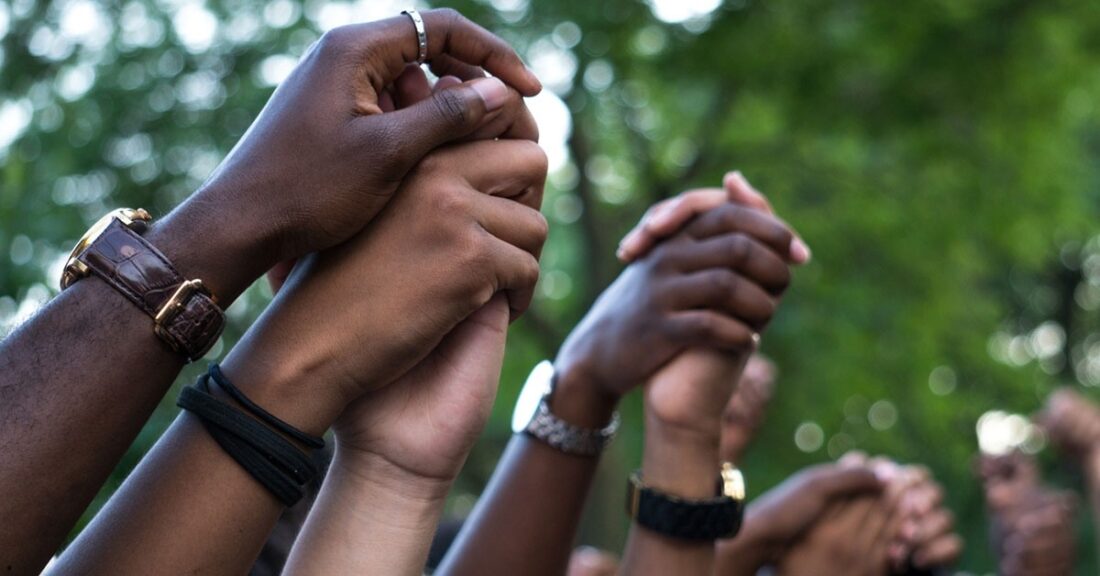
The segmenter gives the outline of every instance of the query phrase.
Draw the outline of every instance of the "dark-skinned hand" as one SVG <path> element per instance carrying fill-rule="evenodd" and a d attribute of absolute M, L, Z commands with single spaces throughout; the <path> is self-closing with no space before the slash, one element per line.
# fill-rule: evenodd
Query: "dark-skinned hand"
<path fill-rule="evenodd" d="M 740 352 L 752 351 L 760 333 L 771 318 L 790 280 L 791 246 L 796 237 L 785 223 L 761 210 L 724 201 L 689 222 L 678 234 L 666 239 L 628 267 L 602 295 L 565 341 L 555 363 L 561 386 L 578 379 L 592 384 L 603 401 L 613 405 L 621 396 L 635 388 L 682 351 L 694 347 Z"/>
<path fill-rule="evenodd" d="M 542 86 L 507 43 L 448 8 L 422 12 L 428 36 L 428 57 L 442 77 L 449 70 L 481 66 L 496 76 L 455 84 L 413 105 L 387 113 L 383 109 L 388 92 L 419 52 L 411 19 L 402 15 L 380 21 L 344 26 L 327 32 L 309 51 L 290 76 L 279 87 L 253 125 L 203 187 L 178 212 L 204 227 L 237 230 L 236 241 L 221 239 L 228 254 L 254 256 L 234 266 L 266 270 L 278 262 L 335 246 L 356 234 L 378 214 L 413 169 L 431 151 L 450 142 L 499 136 L 515 131 L 530 131 L 535 126 L 521 98 L 538 93 Z"/>

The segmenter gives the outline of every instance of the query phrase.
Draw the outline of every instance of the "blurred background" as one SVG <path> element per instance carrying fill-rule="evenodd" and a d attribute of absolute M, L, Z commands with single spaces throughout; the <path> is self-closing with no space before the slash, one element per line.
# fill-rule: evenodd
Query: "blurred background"
<path fill-rule="evenodd" d="M 511 408 L 528 371 L 542 358 L 551 358 L 566 333 L 620 268 L 613 255 L 618 240 L 651 203 L 690 187 L 719 184 L 725 170 L 739 168 L 805 236 L 816 258 L 797 278 L 763 345 L 780 367 L 779 396 L 745 467 L 754 495 L 800 468 L 857 449 L 927 464 L 944 484 L 969 546 L 962 567 L 974 572 L 992 571 L 981 494 L 973 475 L 977 418 L 992 408 L 1029 415 L 1056 385 L 1075 386 L 1096 399 L 1100 376 L 1100 243 L 1094 223 L 1100 209 L 1100 12 L 1090 0 L 930 0 L 915 2 L 762 0 L 470 0 L 435 4 L 455 7 L 515 44 L 549 89 L 532 101 L 553 166 L 544 209 L 553 227 L 535 308 L 514 327 L 494 417 L 448 505 L 453 516 L 469 511 L 508 438 Z M 114 206 L 141 206 L 163 215 L 199 186 L 252 121 L 274 88 L 324 30 L 347 23 L 396 15 L 408 2 L 197 0 L 60 1 L 0 0 L 0 337 L 53 297 L 65 254 L 90 223 Z M 628 525 L 621 505 L 626 472 L 640 463 L 639 408 L 636 397 L 624 406 L 626 429 L 609 454 L 581 536 L 586 543 L 619 550 Z M 175 416 L 175 389 L 161 405 L 85 519 L 91 516 Z M 271 299 L 266 284 L 257 284 L 228 311 L 232 322 L 209 360 L 221 357 Z M 1057 464 L 1046 452 L 1045 472 L 1059 484 L 1078 486 L 1078 474 Z M 1082 521 L 1083 574 L 1097 573 L 1090 529 Z M 190 382 L 203 365 L 187 368 L 176 386 Z"/>

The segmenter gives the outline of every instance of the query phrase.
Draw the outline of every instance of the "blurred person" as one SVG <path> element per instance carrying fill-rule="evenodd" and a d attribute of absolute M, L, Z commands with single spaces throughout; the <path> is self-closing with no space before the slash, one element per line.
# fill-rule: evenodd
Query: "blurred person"
<path fill-rule="evenodd" d="M 143 211 L 116 212 L 92 229 L 67 266 L 63 292 L 0 343 L 0 448 L 5 464 L 0 470 L 4 521 L 0 527 L 0 567 L 9 574 L 34 574 L 44 566 L 104 482 L 186 361 L 201 358 L 214 343 L 224 322 L 222 313 L 249 284 L 278 262 L 340 245 L 373 221 L 421 159 L 437 147 L 466 137 L 491 138 L 533 123 L 520 98 L 538 93 L 542 86 L 507 44 L 450 9 L 423 13 L 424 37 L 408 16 L 333 29 L 318 42 L 275 93 L 251 128 L 202 188 L 155 225 Z M 407 63 L 427 60 L 434 62 L 441 76 L 462 62 L 481 64 L 496 77 L 471 80 L 397 113 L 382 114 L 380 93 L 403 72 Z M 176 430 L 200 445 L 202 458 L 231 464 L 186 416 Z M 269 495 L 260 494 L 265 521 L 245 531 L 249 538 L 266 534 L 280 507 Z M 402 321 L 380 323 L 376 336 L 404 339 Z M 308 427 L 294 402 L 279 416 Z M 442 304 L 428 299 L 414 304 L 421 311 L 437 309 Z M 249 369 L 251 379 L 274 382 L 274 377 Z M 512 305 L 518 313 L 524 306 L 522 290 Z M 136 474 L 127 485 L 133 487 L 143 475 Z M 301 408 L 316 406 L 308 397 Z"/>
<path fill-rule="evenodd" d="M 983 483 L 987 507 L 991 518 L 991 541 L 998 563 L 998 573 L 1004 576 L 1063 576 L 1073 574 L 1076 564 L 1075 508 L 1078 502 L 1073 494 L 1043 487 L 1035 458 L 1019 452 L 1013 452 L 1003 456 L 986 456 L 980 460 L 979 473 Z"/>
<path fill-rule="evenodd" d="M 759 338 L 789 280 L 789 266 L 805 262 L 810 252 L 784 223 L 745 200 L 763 197 L 742 178 L 727 178 L 725 190 L 692 191 L 677 197 L 676 202 L 702 195 L 717 201 L 674 234 L 666 234 L 628 265 L 566 339 L 551 369 L 535 371 L 528 383 L 542 399 L 516 418 L 520 424 L 491 480 L 437 574 L 489 574 L 560 575 L 567 570 L 576 531 L 603 447 L 613 437 L 615 408 L 621 398 L 677 364 L 687 349 L 720 350 L 719 356 L 728 356 L 733 372 L 725 372 L 727 390 Z M 661 472 L 670 475 L 669 481 L 704 484 L 712 491 L 719 468 L 716 454 L 702 474 L 697 467 L 687 468 L 686 451 L 673 451 L 674 465 L 662 466 L 652 477 L 661 486 Z M 631 237 L 644 236 L 648 214 Z M 716 443 L 720 416 L 713 421 Z M 723 408 L 729 392 L 718 401 Z"/>
<path fill-rule="evenodd" d="M 1100 526 L 1100 407 L 1072 388 L 1062 388 L 1050 394 L 1044 408 L 1037 417 L 1038 422 L 1050 438 L 1053 444 L 1081 470 L 1084 482 L 1084 490 L 1090 506 L 1094 525 Z M 1096 535 L 1100 546 L 1100 530 Z"/>

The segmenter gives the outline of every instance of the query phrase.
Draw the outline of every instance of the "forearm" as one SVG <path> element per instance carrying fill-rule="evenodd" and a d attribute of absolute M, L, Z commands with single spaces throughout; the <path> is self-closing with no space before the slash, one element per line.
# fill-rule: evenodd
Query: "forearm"
<path fill-rule="evenodd" d="M 719 467 L 718 442 L 699 442 L 681 437 L 677 431 L 658 430 L 653 426 L 647 426 L 646 442 L 641 473 L 643 483 L 664 493 L 687 499 L 700 499 L 713 498 Z M 715 564 L 715 546 L 713 541 L 693 541 L 670 538 L 635 524 L 631 528 L 623 559 L 621 573 L 630 575 L 711 574 Z"/>
<path fill-rule="evenodd" d="M 60 558 L 57 573 L 147 574 L 152 564 L 165 573 L 246 574 L 283 509 L 283 504 L 221 448 L 196 416 L 185 412 L 179 417 L 104 508 Z M 313 434 L 328 427 L 339 412 L 338 406 L 305 417 L 291 409 L 301 396 L 289 393 L 290 385 L 275 382 L 258 382 L 248 377 L 249 361 L 235 350 L 223 364 L 226 375 L 252 400 L 295 427 Z M 214 388 L 210 389 L 221 401 L 233 404 L 227 396 Z"/>
<path fill-rule="evenodd" d="M 288 559 L 284 574 L 377 574 L 418 576 L 422 574 L 432 540 L 452 482 L 440 480 L 414 478 L 382 459 L 366 460 L 343 451 L 338 447 L 323 488 Z"/>
<path fill-rule="evenodd" d="M 567 454 L 520 433 L 511 440 L 488 486 L 436 574 L 450 575 L 511 574 L 559 576 L 565 572 L 588 494 L 598 465 L 598 458 Z M 607 426 L 615 405 L 605 399 L 590 396 L 588 384 L 564 375 L 560 378 L 550 406 L 556 416 L 575 425 L 593 429 Z"/>
<path fill-rule="evenodd" d="M 36 573 L 56 550 L 122 456 L 184 364 L 154 333 L 151 318 L 99 278 L 91 277 L 74 284 L 0 344 L 0 449 L 5 465 L 0 468 L 0 489 L 7 495 L 0 507 L 6 521 L 0 524 L 0 565 L 14 574 Z M 195 229 L 197 218 L 181 212 L 154 226 L 146 236 L 167 255 L 188 278 L 201 278 L 218 289 L 223 304 L 228 304 L 251 281 L 246 270 L 216 263 L 233 254 L 211 245 L 222 234 Z M 225 248 L 236 243 L 226 240 Z"/>

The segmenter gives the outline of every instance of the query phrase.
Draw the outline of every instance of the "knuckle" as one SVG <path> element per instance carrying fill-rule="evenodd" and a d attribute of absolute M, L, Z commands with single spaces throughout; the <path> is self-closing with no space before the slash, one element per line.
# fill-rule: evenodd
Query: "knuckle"
<path fill-rule="evenodd" d="M 789 288 L 792 280 L 792 276 L 790 268 L 784 265 L 779 270 L 777 276 L 776 287 L 781 294 Z"/>
<path fill-rule="evenodd" d="M 460 186 L 450 186 L 439 189 L 435 195 L 438 213 L 453 215 L 466 215 L 470 210 L 473 202 L 469 195 Z"/>
<path fill-rule="evenodd" d="M 720 207 L 719 220 L 720 224 L 724 230 L 731 231 L 737 230 L 740 224 L 740 217 L 742 209 L 734 205 L 725 205 Z"/>
<path fill-rule="evenodd" d="M 547 240 L 550 232 L 550 226 L 547 218 L 539 211 L 534 211 L 534 214 L 532 218 L 532 234 L 535 238 L 540 246 Z"/>
<path fill-rule="evenodd" d="M 434 9 L 428 11 L 427 14 L 436 17 L 449 27 L 459 23 L 466 18 L 457 10 L 450 7 L 443 7 Z"/>
<path fill-rule="evenodd" d="M 721 297 L 728 295 L 736 291 L 736 277 L 730 272 L 726 270 L 718 270 L 710 273 L 710 288 L 714 296 Z"/>
<path fill-rule="evenodd" d="M 736 267 L 742 266 L 748 259 L 752 249 L 752 245 L 750 239 L 743 234 L 738 233 L 733 235 L 729 242 L 729 246 L 731 257 L 731 264 Z"/>
<path fill-rule="evenodd" d="M 522 273 L 522 280 L 525 287 L 530 288 L 536 285 L 541 273 L 539 261 L 533 256 L 529 256 L 525 261 L 524 265 L 524 269 Z"/>
<path fill-rule="evenodd" d="M 315 52 L 323 59 L 337 58 L 347 53 L 351 47 L 354 34 L 349 26 L 340 26 L 327 31 L 318 39 L 315 45 Z"/>
<path fill-rule="evenodd" d="M 692 317 L 690 325 L 691 331 L 695 337 L 707 338 L 713 335 L 717 329 L 715 320 L 710 314 L 697 314 Z"/>
<path fill-rule="evenodd" d="M 478 227 L 464 235 L 462 243 L 462 257 L 463 267 L 467 270 L 480 271 L 484 274 L 492 269 L 491 240 L 487 232 Z"/>
<path fill-rule="evenodd" d="M 528 140 L 519 141 L 522 147 L 522 156 L 532 176 L 540 180 L 545 179 L 549 168 L 549 159 L 547 153 L 540 145 L 533 141 Z"/>

